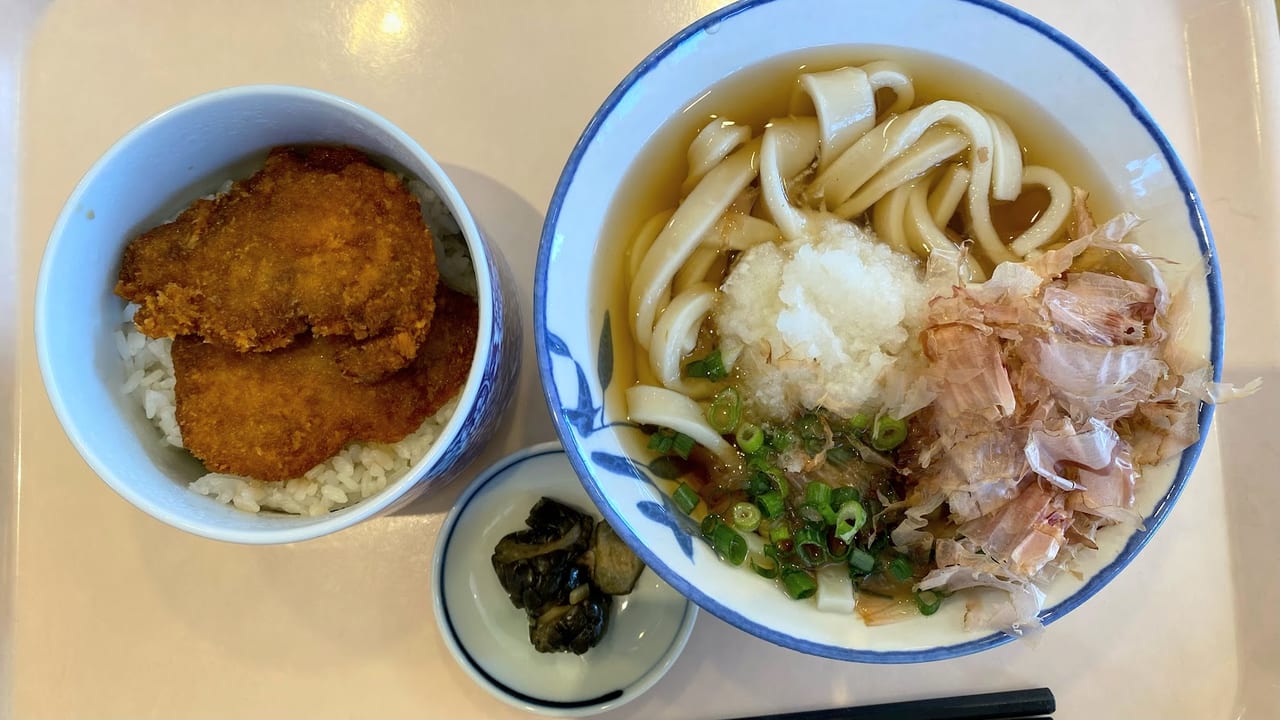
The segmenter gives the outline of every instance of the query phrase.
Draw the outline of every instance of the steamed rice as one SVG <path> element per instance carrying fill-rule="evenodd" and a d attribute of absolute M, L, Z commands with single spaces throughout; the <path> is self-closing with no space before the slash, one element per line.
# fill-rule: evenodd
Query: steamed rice
<path fill-rule="evenodd" d="M 458 405 L 456 396 L 425 421 L 416 431 L 395 444 L 353 442 L 300 477 L 279 482 L 267 482 L 229 474 L 207 473 L 189 484 L 188 489 L 248 512 L 271 510 L 300 515 L 319 516 L 369 498 L 403 476 L 429 450 Z M 124 369 L 122 392 L 137 401 L 166 444 L 184 448 L 176 414 L 175 390 L 176 378 L 170 353 L 171 338 L 152 339 L 138 331 L 132 320 L 137 305 L 127 305 L 122 326 L 114 335 Z M 423 216 L 433 236 L 441 280 L 453 289 L 475 297 L 478 293 L 471 259 L 459 227 L 442 200 L 423 182 L 412 179 L 405 184 L 420 200 Z M 230 181 L 219 190 L 219 194 L 230 188 Z"/>

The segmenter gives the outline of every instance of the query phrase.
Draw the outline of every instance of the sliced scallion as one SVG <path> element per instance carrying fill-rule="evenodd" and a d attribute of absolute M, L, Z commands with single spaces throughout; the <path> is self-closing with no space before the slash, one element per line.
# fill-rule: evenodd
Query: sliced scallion
<path fill-rule="evenodd" d="M 835 535 L 833 528 L 828 534 L 827 543 L 828 556 L 833 560 L 838 561 L 845 559 L 850 550 L 850 545 Z"/>
<path fill-rule="evenodd" d="M 732 507 L 731 512 L 733 526 L 738 530 L 746 532 L 753 532 L 759 527 L 762 517 L 762 512 L 755 504 L 743 501 L 737 503 Z"/>
<path fill-rule="evenodd" d="M 724 522 L 719 522 L 712 531 L 711 543 L 716 552 L 725 560 L 733 565 L 741 565 L 747 554 L 748 548 L 745 538 Z"/>
<path fill-rule="evenodd" d="M 916 591 L 915 598 L 917 606 L 922 615 L 928 616 L 937 612 L 943 600 L 943 595 L 939 592 L 931 590 Z"/>
<path fill-rule="evenodd" d="M 761 495 L 756 499 L 761 513 L 765 517 L 771 519 L 777 518 L 781 516 L 784 510 L 784 501 L 782 495 L 774 489 Z"/>
<path fill-rule="evenodd" d="M 774 450 L 781 453 L 789 449 L 795 441 L 794 435 L 790 431 L 784 430 L 778 430 L 766 435 L 766 443 Z"/>
<path fill-rule="evenodd" d="M 861 501 L 861 495 L 858 489 L 847 486 L 836 487 L 832 492 L 831 501 L 832 508 L 842 508 L 848 501 Z"/>
<path fill-rule="evenodd" d="M 903 557 L 900 556 L 895 558 L 888 564 L 887 568 L 890 575 L 898 582 L 904 582 L 912 578 L 914 574 L 911 564 Z"/>
<path fill-rule="evenodd" d="M 786 524 L 780 524 L 773 527 L 770 531 L 769 536 L 770 542 L 776 545 L 792 537 L 790 529 Z"/>
<path fill-rule="evenodd" d="M 744 421 L 737 429 L 735 433 L 735 439 L 740 449 L 747 454 L 753 454 L 761 450 L 764 444 L 765 436 L 763 431 L 758 425 Z"/>
<path fill-rule="evenodd" d="M 814 481 L 807 484 L 805 491 L 805 501 L 810 504 L 818 508 L 831 506 L 832 491 L 831 487 L 821 482 Z"/>
<path fill-rule="evenodd" d="M 850 462 L 855 456 L 854 452 L 845 446 L 837 445 L 827 450 L 826 458 L 827 462 L 839 466 L 843 466 Z"/>
<path fill-rule="evenodd" d="M 811 567 L 821 563 L 827 558 L 827 551 L 825 539 L 819 525 L 814 524 L 807 524 L 794 533 L 794 547 L 802 562 Z"/>
<path fill-rule="evenodd" d="M 704 518 L 700 525 L 700 531 L 705 540 L 710 541 L 716 527 L 723 522 L 720 517 L 714 514 L 707 514 Z"/>
<path fill-rule="evenodd" d="M 864 413 L 857 413 L 848 419 L 847 426 L 849 431 L 856 434 L 863 432 L 871 427 L 872 421 L 871 417 Z"/>
<path fill-rule="evenodd" d="M 741 400 L 737 391 L 730 386 L 719 391 L 713 398 L 707 410 L 706 415 L 709 424 L 721 435 L 732 433 L 737 426 L 740 418 L 741 408 Z"/>
<path fill-rule="evenodd" d="M 823 505 L 818 508 L 821 517 L 824 524 L 831 527 L 837 523 L 837 517 L 835 512 L 830 505 Z"/>
<path fill-rule="evenodd" d="M 876 419 L 872 433 L 871 442 L 872 447 L 883 452 L 895 449 L 905 441 L 907 434 L 907 427 L 905 421 L 887 416 L 882 416 Z"/>
<path fill-rule="evenodd" d="M 672 494 L 672 499 L 680 510 L 689 515 L 696 508 L 700 501 L 698 494 L 687 483 L 681 483 Z"/>
<path fill-rule="evenodd" d="M 770 489 L 777 490 L 785 499 L 789 483 L 781 470 L 759 455 L 755 455 L 748 460 L 748 468 L 763 476 L 770 485 Z"/>
<path fill-rule="evenodd" d="M 802 503 L 797 509 L 801 517 L 808 522 L 817 523 L 822 522 L 823 518 L 820 509 L 816 506 L 810 503 Z"/>
<path fill-rule="evenodd" d="M 875 564 L 875 557 L 864 549 L 854 547 L 850 552 L 847 560 L 851 570 L 861 575 L 865 575 L 870 573 L 874 570 Z"/>
<path fill-rule="evenodd" d="M 659 431 L 650 436 L 648 448 L 660 454 L 666 454 L 670 452 L 671 444 L 673 439 L 670 433 L 666 431 Z"/>
<path fill-rule="evenodd" d="M 765 553 L 750 553 L 749 560 L 752 570 L 762 577 L 770 579 L 778 578 L 780 566 L 776 556 L 776 551 L 771 555 L 768 550 L 774 546 L 770 545 L 765 548 Z"/>
<path fill-rule="evenodd" d="M 703 358 L 692 361 L 685 366 L 684 373 L 685 377 L 694 378 L 700 378 L 715 382 L 724 379 L 728 375 L 720 352 L 717 348 Z"/>
<path fill-rule="evenodd" d="M 676 454 L 683 459 L 687 459 L 689 454 L 695 445 L 695 441 L 689 436 L 682 433 L 675 433 L 672 442 L 671 450 Z"/>
<path fill-rule="evenodd" d="M 797 568 L 782 570 L 781 578 L 784 589 L 788 596 L 795 600 L 805 599 L 812 596 L 816 591 L 817 587 L 816 583 L 808 573 Z"/>
<path fill-rule="evenodd" d="M 837 537 L 846 543 L 851 543 L 854 536 L 863 526 L 867 519 L 867 514 L 865 509 L 858 500 L 850 500 L 841 505 L 836 513 L 835 532 Z"/>

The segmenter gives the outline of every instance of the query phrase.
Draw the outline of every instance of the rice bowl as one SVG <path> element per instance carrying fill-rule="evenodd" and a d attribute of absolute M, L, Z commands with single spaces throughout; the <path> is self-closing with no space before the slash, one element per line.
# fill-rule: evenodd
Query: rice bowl
<path fill-rule="evenodd" d="M 484 446 L 508 401 L 518 368 L 519 326 L 511 278 L 503 260 L 482 235 L 464 202 L 439 165 L 405 134 L 369 110 L 318 91 L 282 86 L 247 86 L 196 97 L 144 123 L 114 145 L 86 175 L 67 202 L 46 248 L 36 292 L 35 325 L 39 364 L 54 410 L 76 449 L 104 481 L 134 505 L 176 528 L 215 539 L 253 544 L 291 542 L 321 536 L 404 505 L 422 492 L 450 481 Z M 314 515 L 243 511 L 232 504 L 241 487 L 223 480 L 203 482 L 202 489 L 222 492 L 225 502 L 193 492 L 189 486 L 208 472 L 186 452 L 167 442 L 152 418 L 167 416 L 162 388 L 164 350 L 145 351 L 147 371 L 121 370 L 122 355 L 142 353 L 146 340 L 119 341 L 123 305 L 112 295 L 120 249 L 131 238 L 171 217 L 193 199 L 216 193 L 225 180 L 250 173 L 269 148 L 303 144 L 355 147 L 392 170 L 424 183 L 451 217 L 467 252 L 443 252 L 440 267 L 464 268 L 469 255 L 479 316 L 475 355 L 452 414 L 440 413 L 425 425 L 407 459 L 382 449 L 334 460 L 336 476 L 308 487 L 303 497 L 320 496 L 322 487 L 331 486 Z M 371 476 L 361 489 L 355 466 L 392 466 L 381 491 Z M 250 492 L 241 499 L 247 509 L 260 502 Z M 120 390 L 130 380 L 137 384 L 128 395 Z M 349 478 L 342 472 L 348 459 L 353 467 Z"/>
<path fill-rule="evenodd" d="M 368 499 L 405 474 L 426 453 L 452 415 L 458 402 L 455 397 L 425 420 L 418 429 L 396 443 L 352 441 L 336 455 L 314 466 L 301 476 L 281 481 L 267 481 L 228 473 L 208 472 L 187 485 L 192 491 L 247 512 L 270 510 L 315 517 Z M 172 338 L 151 338 L 139 331 L 132 320 L 138 306 L 130 303 L 124 308 L 124 324 L 116 335 L 116 345 L 124 366 L 125 382 L 120 391 L 135 398 L 168 444 L 185 450 L 177 417 L 175 391 L 177 379 L 171 354 Z M 442 281 L 454 289 L 473 297 L 476 291 L 474 268 L 458 225 L 434 191 L 419 179 L 406 179 L 406 186 L 418 199 L 425 224 L 431 232 L 436 257 L 444 261 L 440 268 Z M 231 186 L 230 180 L 205 200 L 227 193 Z"/>

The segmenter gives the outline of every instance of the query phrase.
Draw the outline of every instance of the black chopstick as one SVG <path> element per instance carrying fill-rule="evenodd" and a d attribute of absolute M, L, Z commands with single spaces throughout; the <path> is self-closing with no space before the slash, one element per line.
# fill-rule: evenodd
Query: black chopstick
<path fill-rule="evenodd" d="M 1020 720 L 1052 720 L 1047 718 L 1055 709 L 1055 701 L 1052 692 L 1047 688 L 1032 689 L 930 699 L 853 707 L 794 712 L 781 714 L 735 718 L 732 720 Z"/>

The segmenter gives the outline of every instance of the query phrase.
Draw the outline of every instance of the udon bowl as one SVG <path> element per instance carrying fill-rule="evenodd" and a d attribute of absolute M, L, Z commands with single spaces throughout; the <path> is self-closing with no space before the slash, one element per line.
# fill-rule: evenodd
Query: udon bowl
<path fill-rule="evenodd" d="M 35 297 L 35 332 L 40 370 L 54 410 L 70 440 L 92 469 L 121 496 L 152 516 L 179 529 L 218 540 L 255 544 L 293 542 L 325 535 L 402 506 L 421 493 L 450 481 L 478 452 L 491 435 L 511 395 L 519 363 L 519 322 L 512 278 L 496 248 L 485 239 L 459 193 L 440 166 L 411 137 L 371 110 L 324 92 L 297 87 L 264 85 L 230 88 L 192 98 L 144 122 L 111 147 L 74 189 L 55 225 L 44 254 Z M 165 444 L 137 401 L 123 393 L 122 363 L 113 334 L 121 325 L 124 302 L 113 294 L 123 249 L 132 238 L 172 217 L 194 200 L 218 190 L 229 179 L 242 179 L 257 170 L 271 147 L 299 144 L 347 145 L 362 150 L 379 165 L 423 182 L 443 203 L 457 223 L 472 261 L 479 314 L 477 348 L 456 408 L 425 455 L 381 491 L 344 508 L 313 516 L 246 512 L 189 490 L 186 485 L 206 471 L 188 452 Z"/>
<path fill-rule="evenodd" d="M 535 334 L 539 369 L 558 434 L 578 475 L 606 518 L 657 573 L 704 609 L 746 632 L 794 650 L 848 661 L 894 663 L 932 661 L 973 653 L 1011 641 L 1011 634 L 963 626 L 963 603 L 945 603 L 938 614 L 870 628 L 854 617 L 819 612 L 812 602 L 794 602 L 749 570 L 723 563 L 666 495 L 665 470 L 628 425 L 623 391 L 632 360 L 625 298 L 608 279 L 623 247 L 612 239 L 611 211 L 634 167 L 643 166 L 647 143 L 703 96 L 739 72 L 798 51 L 841 47 L 867 60 L 885 52 L 913 54 L 994 79 L 1021 104 L 1052 120 L 1097 170 L 1093 181 L 1120 206 L 1146 220 L 1135 238 L 1154 255 L 1208 271 L 1189 274 L 1187 293 L 1194 303 L 1184 341 L 1218 368 L 1221 364 L 1222 324 L 1219 278 L 1212 242 L 1194 187 L 1169 143 L 1137 99 L 1096 58 L 1065 36 L 1031 16 L 991 0 L 744 0 L 694 23 L 654 51 L 621 82 L 592 119 L 572 152 L 555 191 L 544 227 L 535 278 Z M 1140 528 L 1116 526 L 1100 533 L 1098 550 L 1079 562 L 1079 577 L 1065 572 L 1044 588 L 1047 598 L 1039 618 L 1045 626 L 1066 615 L 1112 580 L 1140 551 L 1165 518 L 1191 475 L 1213 410 L 1205 405 L 1198 414 L 1202 440 L 1176 459 L 1146 471 L 1134 507 L 1144 518 Z"/>

